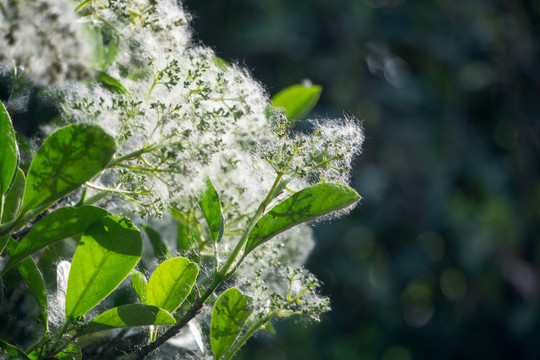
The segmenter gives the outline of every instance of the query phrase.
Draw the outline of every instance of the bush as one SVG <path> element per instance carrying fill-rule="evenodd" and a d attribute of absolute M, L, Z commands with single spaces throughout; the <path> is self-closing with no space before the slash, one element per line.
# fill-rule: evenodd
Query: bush
<path fill-rule="evenodd" d="M 2 68 L 10 93 L 0 108 L 0 126 L 3 137 L 0 146 L 0 249 L 6 253 L 2 271 L 3 307 L 0 349 L 8 359 L 82 359 L 145 358 L 161 347 L 159 354 L 205 358 L 211 352 L 216 359 L 231 359 L 255 331 L 273 331 L 271 321 L 279 317 L 300 316 L 313 319 L 330 308 L 328 299 L 318 295 L 318 280 L 302 266 L 312 246 L 312 233 L 306 222 L 344 215 L 361 197 L 348 186 L 350 165 L 364 138 L 356 119 L 309 121 L 309 131 L 295 131 L 295 124 L 316 104 L 322 88 L 309 84 L 292 85 L 269 100 L 263 89 L 243 68 L 225 63 L 209 49 L 191 42 L 185 13 L 174 1 L 132 0 L 97 2 L 86 0 L 74 5 L 70 0 L 16 1 L 0 2 Z M 45 137 L 34 154 L 35 139 L 30 141 L 15 132 L 11 119 L 35 106 L 34 98 L 56 109 L 58 116 L 42 129 Z"/>

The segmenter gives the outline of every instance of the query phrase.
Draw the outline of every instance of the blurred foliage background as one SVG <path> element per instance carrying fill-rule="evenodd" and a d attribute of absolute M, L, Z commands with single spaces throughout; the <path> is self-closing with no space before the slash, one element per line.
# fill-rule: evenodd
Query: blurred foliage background
<path fill-rule="evenodd" d="M 318 242 L 307 266 L 324 282 L 324 293 L 331 296 L 333 311 L 325 315 L 319 325 L 277 324 L 278 335 L 257 337 L 239 359 L 381 359 L 386 360 L 441 359 L 540 359 L 540 85 L 540 1 L 474 0 L 465 1 L 433 0 L 258 0 L 206 1 L 184 0 L 184 4 L 193 15 L 195 38 L 213 47 L 221 58 L 246 65 L 272 94 L 305 78 L 323 86 L 323 95 L 312 116 L 339 117 L 349 113 L 362 120 L 367 138 L 362 156 L 357 159 L 352 184 L 364 198 L 355 212 L 337 222 L 316 227 Z"/>

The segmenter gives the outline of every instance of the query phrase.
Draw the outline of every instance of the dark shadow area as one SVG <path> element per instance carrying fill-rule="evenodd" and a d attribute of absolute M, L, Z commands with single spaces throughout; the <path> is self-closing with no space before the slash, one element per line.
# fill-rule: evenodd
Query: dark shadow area
<path fill-rule="evenodd" d="M 529 1 L 407 1 L 403 0 L 193 1 L 183 3 L 194 16 L 192 24 L 196 38 L 213 47 L 222 59 L 244 63 L 272 94 L 306 78 L 324 87 L 320 102 L 311 116 L 335 118 L 349 112 L 363 121 L 366 137 L 363 154 L 356 161 L 352 183 L 363 199 L 360 207 L 338 222 L 316 228 L 318 244 L 307 265 L 325 283 L 323 291 L 331 297 L 333 311 L 325 315 L 319 325 L 278 324 L 276 337 L 259 336 L 237 358 L 242 359 L 385 359 L 536 359 L 540 357 L 540 241 L 540 120 L 539 2 Z"/>

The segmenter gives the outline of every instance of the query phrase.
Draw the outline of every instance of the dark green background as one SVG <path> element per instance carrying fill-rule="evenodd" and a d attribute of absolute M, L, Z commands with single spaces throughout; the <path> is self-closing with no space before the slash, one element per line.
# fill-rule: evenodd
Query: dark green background
<path fill-rule="evenodd" d="M 539 47 L 540 1 L 362 0 L 259 0 L 205 1 L 188 0 L 183 5 L 195 16 L 192 23 L 196 39 L 213 47 L 221 58 L 245 65 L 272 93 L 307 78 L 325 89 L 313 115 L 332 118 L 352 114 L 363 121 L 366 137 L 363 153 L 355 163 L 352 184 L 365 199 L 351 215 L 329 225 L 317 226 L 317 246 L 307 265 L 325 283 L 323 292 L 331 297 L 333 312 L 324 315 L 320 324 L 281 322 L 276 337 L 258 336 L 239 357 L 243 359 L 372 359 L 395 360 L 428 359 L 540 359 L 540 159 L 540 70 Z"/>

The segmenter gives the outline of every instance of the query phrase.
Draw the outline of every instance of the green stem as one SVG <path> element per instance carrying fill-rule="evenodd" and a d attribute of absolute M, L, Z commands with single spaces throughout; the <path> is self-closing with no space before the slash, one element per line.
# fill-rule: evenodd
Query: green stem
<path fill-rule="evenodd" d="M 71 324 L 71 321 L 66 321 L 60 330 L 55 333 L 54 337 L 54 341 L 51 347 L 47 346 L 48 348 L 45 355 L 50 355 L 52 356 L 58 353 L 68 346 L 71 341 L 73 337 L 71 337 L 68 339 L 63 339 L 63 335 L 67 332 L 73 330 L 68 328 Z M 50 339 L 48 337 L 34 345 L 29 349 L 25 352 L 28 354 L 37 349 L 42 347 L 47 344 Z"/>
<path fill-rule="evenodd" d="M 224 280 L 217 276 L 201 296 L 196 301 L 184 316 L 180 319 L 168 330 L 153 342 L 146 345 L 135 351 L 132 355 L 127 358 L 130 360 L 142 360 L 149 354 L 155 350 L 176 334 L 201 311 L 203 306 L 206 301 Z"/>
<path fill-rule="evenodd" d="M 161 144 L 147 145 L 142 147 L 142 148 L 116 158 L 112 159 L 107 166 L 107 168 L 111 168 L 126 160 L 131 160 L 141 156 L 142 155 L 159 149 L 171 147 L 175 146 L 183 142 L 181 141 L 174 142 Z"/>
<path fill-rule="evenodd" d="M 249 238 L 251 232 L 269 204 L 275 195 L 275 190 L 278 186 L 283 175 L 282 173 L 278 173 L 274 182 L 265 199 L 261 203 L 249 222 L 241 238 L 229 256 L 226 262 L 217 274 L 225 278 L 230 277 L 233 272 L 229 273 L 230 268 L 235 262 L 239 254 L 244 248 Z M 234 269 L 235 271 L 239 264 L 237 264 Z"/>
<path fill-rule="evenodd" d="M 5 196 L 3 193 L 0 197 L 0 225 L 2 222 L 3 214 L 4 212 Z"/>
<path fill-rule="evenodd" d="M 112 159 L 110 163 L 106 166 L 109 168 L 113 167 L 117 164 L 121 162 L 126 160 L 130 160 L 140 156 L 144 154 L 154 150 L 156 146 L 143 146 L 141 149 L 134 151 L 116 158 Z"/>
<path fill-rule="evenodd" d="M 230 360 L 239 350 L 253 334 L 263 326 L 277 315 L 277 311 L 273 311 L 260 319 L 247 330 L 244 334 L 234 345 L 223 359 L 224 360 Z"/>
<path fill-rule="evenodd" d="M 314 166 L 307 170 L 308 173 L 313 171 L 321 167 L 325 166 L 330 163 L 330 162 L 339 158 L 338 156 L 334 156 L 334 157 L 329 158 Z"/>
<path fill-rule="evenodd" d="M 239 350 L 252 335 L 269 321 L 278 316 L 290 316 L 294 315 L 301 314 L 300 312 L 281 312 L 286 306 L 283 306 L 279 308 L 272 311 L 265 316 L 260 319 L 247 330 L 244 334 L 234 345 L 223 359 L 224 360 L 230 360 Z M 301 297 L 307 290 L 303 289 L 298 295 L 291 299 L 290 296 L 290 288 L 289 293 L 287 301 L 287 305 L 290 305 L 297 302 Z"/>
<path fill-rule="evenodd" d="M 149 192 L 147 191 L 142 192 L 123 190 L 117 189 L 104 187 L 94 184 L 87 182 L 85 185 L 92 189 L 97 190 L 104 192 L 116 193 L 117 194 L 138 195 L 145 195 Z"/>
<path fill-rule="evenodd" d="M 231 254 L 229 256 L 226 263 L 220 270 L 216 272 L 213 281 L 200 297 L 196 301 L 182 318 L 177 321 L 177 323 L 154 341 L 146 345 L 134 352 L 127 358 L 130 360 L 143 360 L 147 355 L 155 350 L 169 339 L 174 336 L 190 321 L 201 311 L 206 301 L 216 290 L 220 285 L 232 276 L 247 254 L 243 254 L 239 261 L 235 263 L 240 252 L 244 247 L 253 228 L 275 195 L 275 190 L 278 186 L 283 175 L 282 173 L 278 173 L 274 182 L 266 197 L 262 202 L 250 221 L 242 237 Z M 233 264 L 235 265 L 232 271 L 228 272 Z"/>
<path fill-rule="evenodd" d="M 80 205 L 78 203 L 75 207 L 90 205 L 94 204 L 105 198 L 111 194 L 110 192 L 106 191 L 102 191 L 84 200 Z"/>

